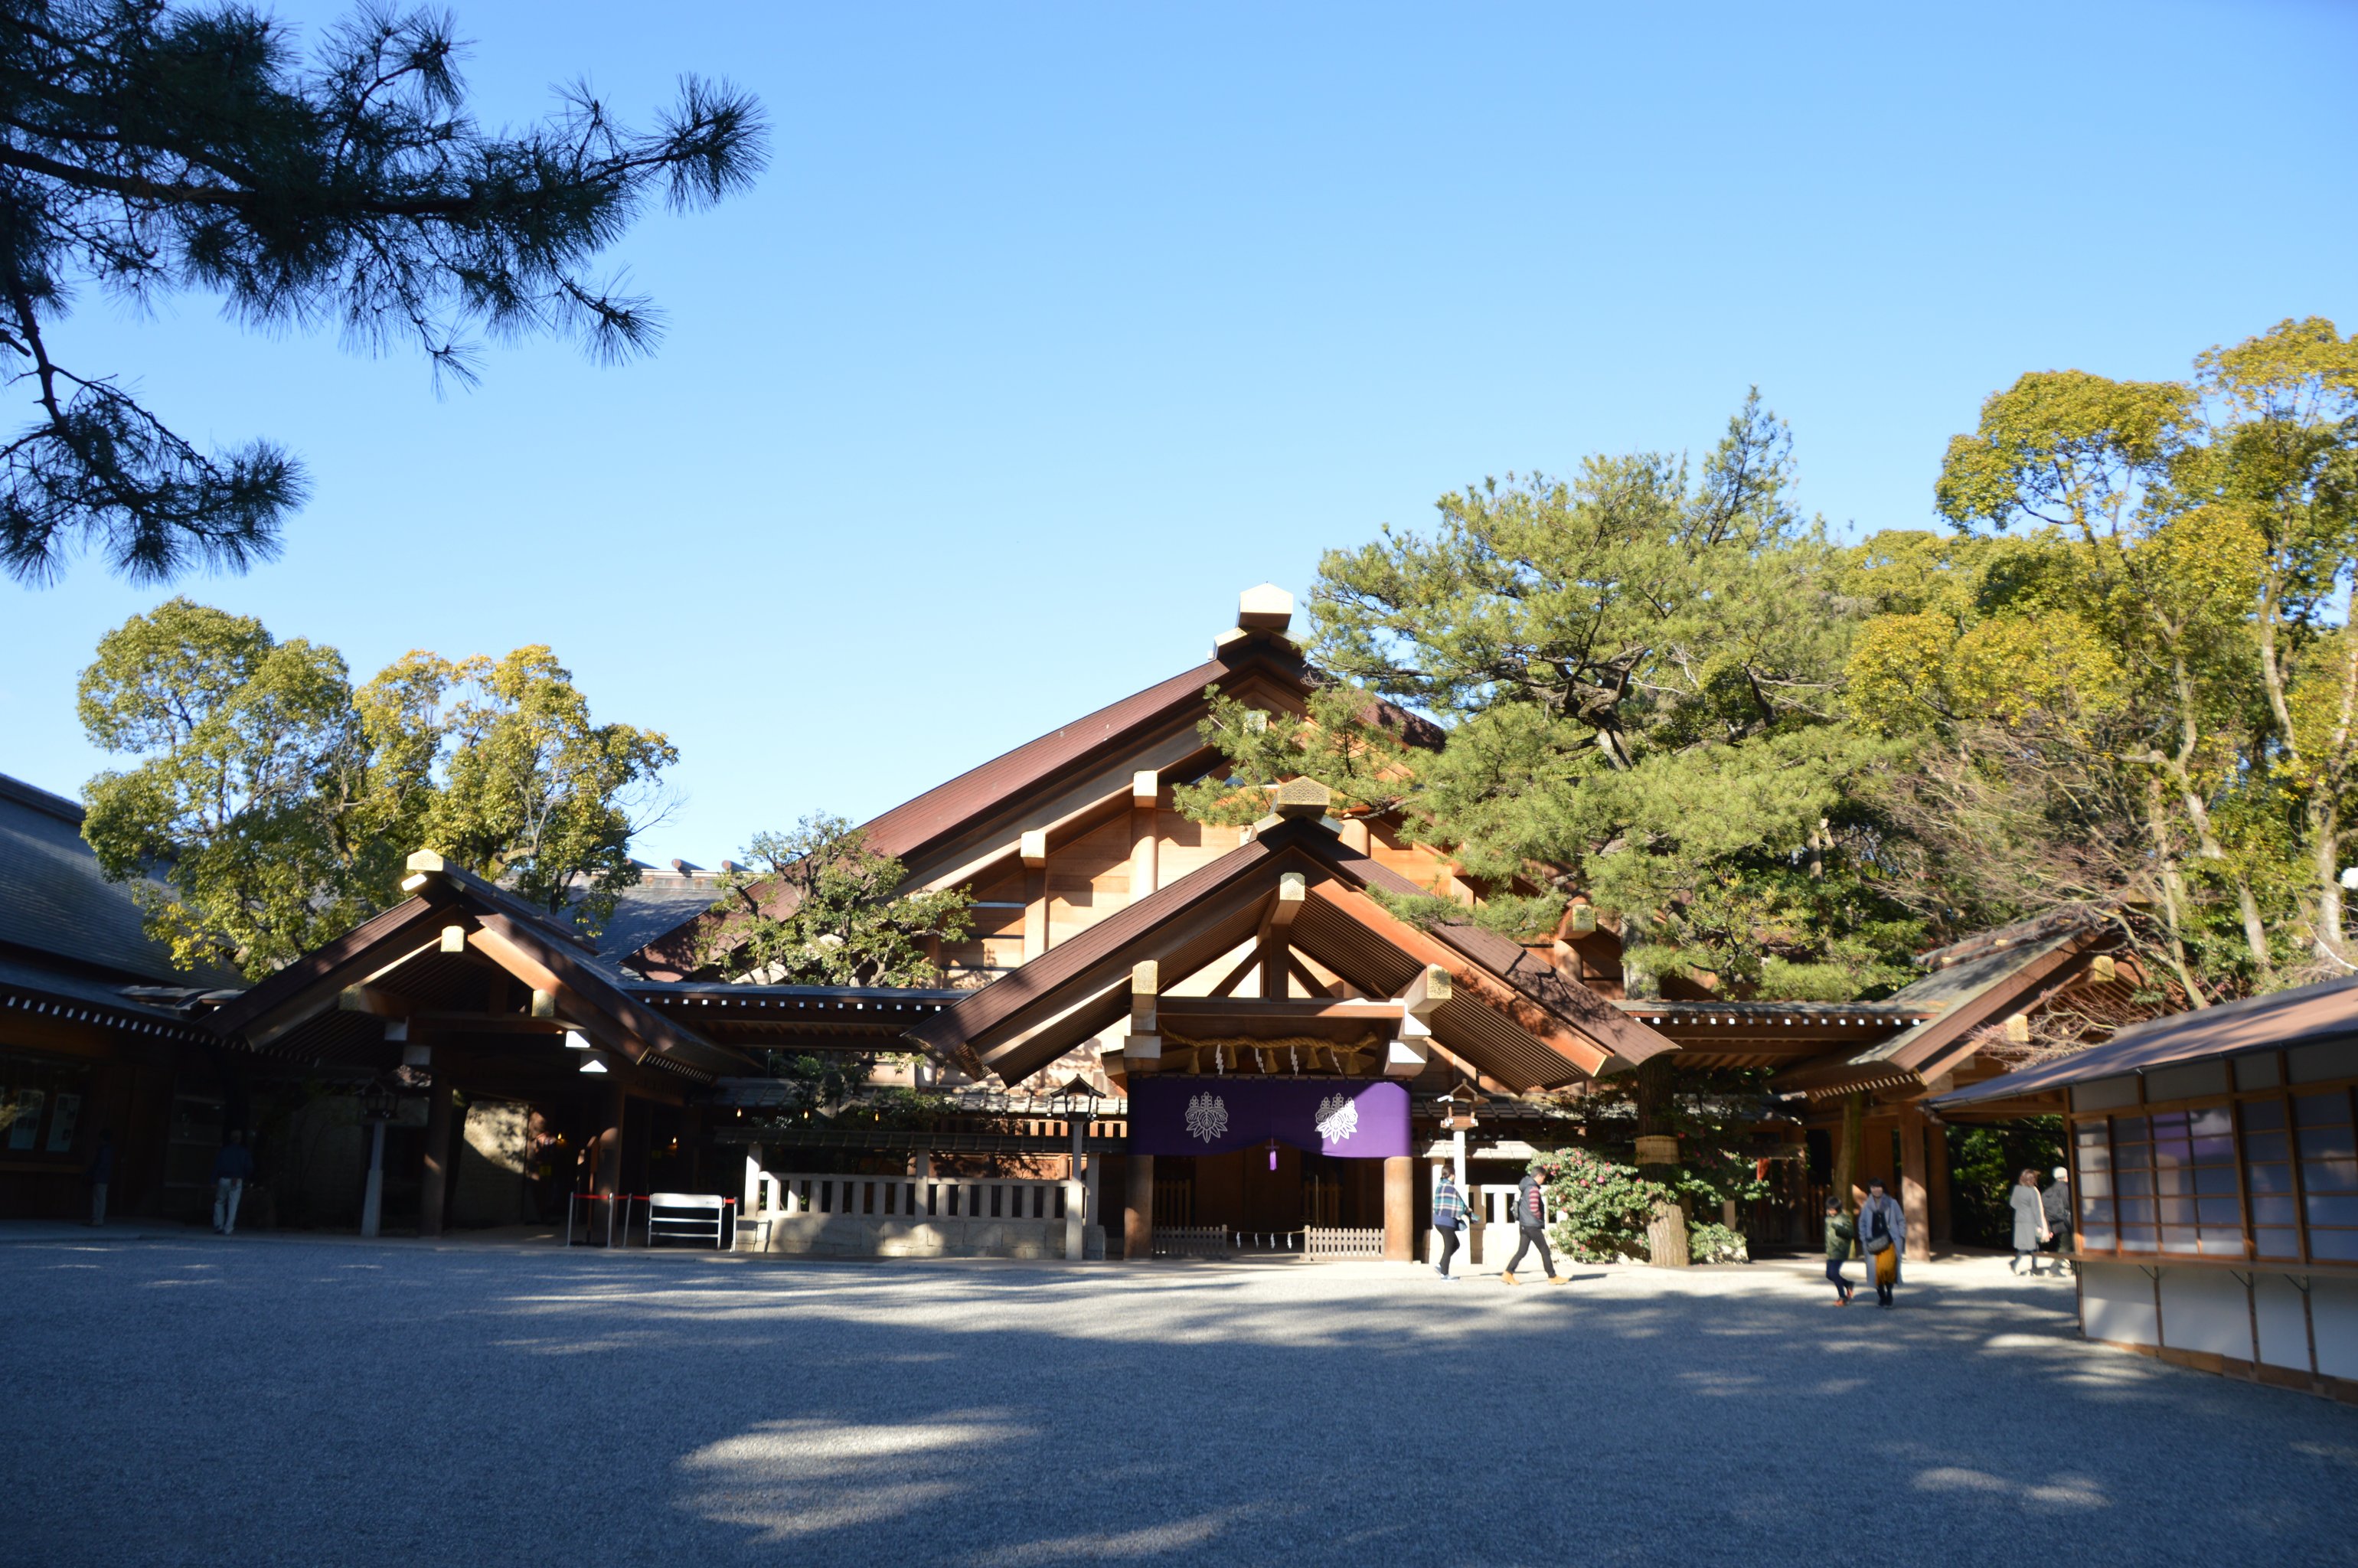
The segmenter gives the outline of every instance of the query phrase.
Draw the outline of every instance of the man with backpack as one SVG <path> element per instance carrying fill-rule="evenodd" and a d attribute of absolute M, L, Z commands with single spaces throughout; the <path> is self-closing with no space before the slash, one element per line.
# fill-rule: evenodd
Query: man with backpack
<path fill-rule="evenodd" d="M 1514 1201 L 1515 1217 L 1520 1235 L 1520 1244 L 1501 1277 L 1507 1285 L 1519 1285 L 1515 1271 L 1521 1263 L 1527 1250 L 1536 1246 L 1549 1283 L 1563 1284 L 1569 1282 L 1556 1273 L 1545 1233 L 1546 1211 L 1544 1191 L 1537 1176 L 1527 1170 L 1520 1184 Z"/>

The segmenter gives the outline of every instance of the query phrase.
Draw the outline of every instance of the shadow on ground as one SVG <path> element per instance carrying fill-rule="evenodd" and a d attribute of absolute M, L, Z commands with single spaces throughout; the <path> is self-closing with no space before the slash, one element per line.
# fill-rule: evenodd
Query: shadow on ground
<path fill-rule="evenodd" d="M 1899 1310 L 1830 1309 L 1798 1266 L 1666 1274 L 1615 1269 L 1564 1288 L 1437 1281 L 1377 1265 L 1301 1267 L 841 1264 L 195 1238 L 0 1248 L 12 1322 L 0 1354 L 10 1413 L 0 1438 L 14 1492 L 6 1559 L 51 1563 L 458 1562 L 1130 1563 L 1995 1563 L 2081 1555 L 2118 1562 L 2358 1561 L 2358 1412 L 2090 1347 L 2070 1336 L 2069 1285 L 2017 1285 L 1988 1268 L 1905 1286 Z"/>

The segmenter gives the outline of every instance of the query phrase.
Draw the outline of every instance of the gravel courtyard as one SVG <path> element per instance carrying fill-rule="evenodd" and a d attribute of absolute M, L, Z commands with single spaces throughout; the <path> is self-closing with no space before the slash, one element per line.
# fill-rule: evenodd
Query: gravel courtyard
<path fill-rule="evenodd" d="M 1583 1267 L 1569 1288 L 1438 1283 L 1427 1271 L 1368 1264 L 803 1263 L 534 1247 L 181 1235 L 82 1239 L 0 1232 L 7 1520 L 0 1557 L 23 1563 L 1560 1563 L 2358 1562 L 2358 1410 L 2163 1367 L 2070 1338 L 2070 1284 L 2012 1281 L 1989 1260 L 1917 1268 L 1896 1311 L 1830 1308 L 1808 1262 L 1684 1273 Z"/>

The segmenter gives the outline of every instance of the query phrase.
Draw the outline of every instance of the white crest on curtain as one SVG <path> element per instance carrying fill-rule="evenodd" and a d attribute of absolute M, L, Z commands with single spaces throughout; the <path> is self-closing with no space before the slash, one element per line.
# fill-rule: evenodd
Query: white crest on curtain
<path fill-rule="evenodd" d="M 1185 1127 L 1190 1135 L 1207 1143 L 1216 1141 L 1227 1133 L 1228 1126 L 1228 1117 L 1223 1099 L 1207 1091 L 1197 1093 L 1188 1103 L 1185 1114 Z"/>
<path fill-rule="evenodd" d="M 1346 1141 L 1355 1134 L 1358 1124 L 1358 1114 L 1354 1099 L 1338 1093 L 1325 1098 L 1317 1108 L 1316 1130 L 1326 1142 L 1338 1142 Z"/>

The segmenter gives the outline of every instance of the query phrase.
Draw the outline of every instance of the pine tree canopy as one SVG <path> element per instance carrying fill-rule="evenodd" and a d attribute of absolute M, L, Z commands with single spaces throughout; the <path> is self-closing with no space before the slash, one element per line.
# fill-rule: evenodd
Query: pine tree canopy
<path fill-rule="evenodd" d="M 654 308 L 589 270 L 651 200 L 694 209 L 745 187 L 763 165 L 765 127 L 752 96 L 691 77 L 651 131 L 622 125 L 585 87 L 567 90 L 555 114 L 519 134 L 487 132 L 469 114 L 449 18 L 367 8 L 328 33 L 307 62 L 287 26 L 240 4 L 172 5 L 162 0 L 0 0 L 0 343 L 36 407 L 33 424 L 1 447 L 0 563 L 19 581 L 50 581 L 77 547 L 92 547 L 131 581 L 161 582 L 194 566 L 237 569 L 276 555 L 283 519 L 304 502 L 308 484 L 297 460 L 266 440 L 205 453 L 135 400 L 106 369 L 77 365 L 53 341 L 80 288 L 92 286 L 138 305 L 179 289 L 219 295 L 232 319 L 253 329 L 335 325 L 350 347 L 373 352 L 411 344 L 460 383 L 476 374 L 471 334 L 577 336 L 600 360 L 651 349 L 661 327 Z"/>
<path fill-rule="evenodd" d="M 942 971 L 928 943 L 961 940 L 971 929 L 971 892 L 962 888 L 903 890 L 905 869 L 900 860 L 869 847 L 862 830 L 840 817 L 819 812 L 802 818 L 790 831 L 759 833 L 745 850 L 745 866 L 723 878 L 723 893 L 709 911 L 717 922 L 705 960 L 726 978 L 777 984 L 920 987 L 943 984 Z"/>

